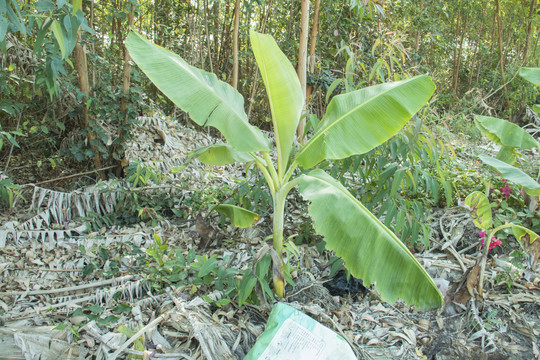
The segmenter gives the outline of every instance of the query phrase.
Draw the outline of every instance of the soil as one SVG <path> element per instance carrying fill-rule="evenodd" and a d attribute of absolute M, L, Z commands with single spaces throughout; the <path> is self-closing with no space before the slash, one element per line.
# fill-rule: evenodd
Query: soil
<path fill-rule="evenodd" d="M 262 333 L 272 307 L 272 301 L 238 307 L 235 301 L 219 307 L 215 303 L 224 296 L 222 292 L 203 286 L 190 285 L 159 290 L 145 272 L 137 271 L 135 249 L 142 251 L 155 245 L 156 235 L 186 256 L 192 248 L 200 255 L 213 256 L 227 268 L 246 269 L 271 235 L 271 221 L 267 215 L 253 228 L 238 229 L 222 223 L 218 217 L 201 216 L 197 227 L 193 204 L 186 204 L 186 200 L 199 189 L 226 185 L 233 189 L 246 171 L 241 167 L 206 167 L 196 161 L 183 171 L 171 175 L 170 169 L 184 163 L 189 151 L 217 141 L 207 134 L 189 130 L 157 114 L 144 120 L 125 156 L 153 166 L 168 177 L 159 185 L 149 185 L 140 191 L 169 192 L 177 201 L 175 207 L 187 216 L 167 216 L 154 224 L 142 222 L 120 227 L 107 224 L 90 229 L 85 225 L 93 214 L 110 214 L 121 197 L 116 190 L 123 184 L 111 181 L 67 192 L 51 183 L 22 189 L 27 202 L 18 199 L 13 210 L 1 213 L 0 247 L 0 359 L 113 359 L 117 358 L 172 359 L 242 359 Z M 312 317 L 345 338 L 359 359 L 540 359 L 540 277 L 538 268 L 517 267 L 507 259 L 510 249 L 499 249 L 490 254 L 485 273 L 483 297 L 477 291 L 481 250 L 477 233 L 465 208 L 435 209 L 429 218 L 432 230 L 431 249 L 414 253 L 444 294 L 446 305 L 442 310 L 419 311 L 401 302 L 390 304 L 380 300 L 375 290 L 357 280 L 331 279 L 329 262 L 332 253 L 316 251 L 316 240 L 298 246 L 298 256 L 293 258 L 295 286 L 286 289 L 285 302 Z M 287 210 L 286 235 L 298 234 L 306 216 L 294 194 Z M 96 264 L 92 272 L 87 267 Z"/>

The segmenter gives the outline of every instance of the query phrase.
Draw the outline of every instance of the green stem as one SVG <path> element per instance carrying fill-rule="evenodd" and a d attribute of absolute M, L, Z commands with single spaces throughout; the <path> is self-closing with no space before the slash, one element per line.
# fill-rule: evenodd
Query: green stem
<path fill-rule="evenodd" d="M 485 269 L 486 264 L 489 251 L 489 247 L 492 239 L 498 231 L 515 226 L 515 224 L 505 224 L 499 226 L 495 228 L 488 234 L 487 239 L 484 245 L 483 257 L 480 266 L 480 271 L 478 285 L 478 292 L 480 296 L 483 296 L 483 281 Z"/>
<path fill-rule="evenodd" d="M 537 182 L 539 182 L 540 184 L 540 167 L 539 170 L 537 178 Z M 537 147 L 539 154 L 540 152 L 540 146 Z"/>
<path fill-rule="evenodd" d="M 264 152 L 263 155 L 267 165 L 266 166 L 269 170 L 273 180 L 276 186 L 276 189 L 281 187 L 281 182 L 276 171 L 274 167 L 271 159 L 268 152 Z"/>
<path fill-rule="evenodd" d="M 273 197 L 275 196 L 277 183 L 274 183 L 274 181 L 268 170 L 262 162 L 257 159 L 256 158 L 255 162 L 263 174 L 268 185 L 272 196 Z"/>
<path fill-rule="evenodd" d="M 283 182 L 286 183 L 290 178 L 293 174 L 294 170 L 298 167 L 298 164 L 295 159 L 288 169 L 285 175 L 284 174 Z"/>
<path fill-rule="evenodd" d="M 274 209 L 273 218 L 273 249 L 277 252 L 279 261 L 282 263 L 273 265 L 274 269 L 278 268 L 283 269 L 283 257 L 284 221 L 286 198 L 290 190 L 300 182 L 299 177 L 288 182 L 279 188 L 273 197 L 273 205 Z M 273 277 L 274 284 L 274 288 L 279 296 L 283 297 L 284 282 L 284 278 L 279 278 Z"/>
<path fill-rule="evenodd" d="M 300 177 L 288 182 L 281 187 L 276 193 L 273 199 L 274 206 L 273 227 L 273 246 L 276 251 L 282 260 L 283 237 L 284 221 L 284 209 L 285 211 L 286 198 L 290 190 L 300 182 Z"/>

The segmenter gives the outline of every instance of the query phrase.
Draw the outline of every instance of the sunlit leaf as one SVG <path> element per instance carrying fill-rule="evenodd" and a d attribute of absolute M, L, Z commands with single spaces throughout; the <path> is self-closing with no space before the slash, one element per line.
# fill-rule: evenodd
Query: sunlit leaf
<path fill-rule="evenodd" d="M 215 74 L 206 72 L 189 65 L 179 56 L 161 47 L 155 45 L 137 33 L 131 31 L 126 41 L 126 45 L 133 60 L 162 92 L 179 107 L 188 113 L 192 120 L 202 126 L 211 126 L 217 128 L 225 137 L 228 143 L 238 150 L 247 152 L 269 150 L 270 144 L 268 140 L 259 129 L 249 124 L 244 108 L 244 101 L 242 96 L 231 86 L 217 78 Z"/>
<path fill-rule="evenodd" d="M 244 163 L 245 162 L 253 161 L 255 159 L 248 153 L 235 150 L 230 144 L 214 144 L 195 150 L 194 152 L 190 153 L 188 159 L 193 157 L 196 158 L 203 163 L 209 165 L 221 166 L 238 162 Z"/>
<path fill-rule="evenodd" d="M 228 217 L 233 225 L 238 227 L 245 228 L 250 226 L 254 224 L 259 219 L 259 215 L 253 212 L 243 208 L 234 205 L 226 204 L 220 204 L 214 209 L 218 212 Z"/>
<path fill-rule="evenodd" d="M 61 25 L 56 19 L 52 24 L 51 27 L 53 31 L 53 33 L 56 39 L 62 54 L 62 58 L 65 59 L 66 55 L 66 51 L 64 38 L 62 30 Z"/>
<path fill-rule="evenodd" d="M 304 102 L 304 98 L 298 77 L 295 70 L 287 58 L 279 48 L 274 39 L 270 36 L 251 31 L 250 38 L 252 47 L 266 90 L 272 115 L 272 119 L 276 142 L 278 161 L 278 171 L 281 177 L 285 170 L 288 162 L 300 117 Z"/>
<path fill-rule="evenodd" d="M 430 277 L 401 241 L 355 198 L 336 180 L 321 170 L 315 170 L 301 177 L 300 192 L 303 198 L 310 201 L 308 208 L 309 213 L 312 218 L 316 232 L 324 236 L 326 247 L 344 259 L 346 268 L 356 277 L 362 279 L 367 284 L 374 284 L 384 301 L 395 302 L 399 296 L 407 303 L 424 309 L 443 306 L 442 295 Z"/>
<path fill-rule="evenodd" d="M 475 124 L 484 136 L 502 146 L 524 149 L 529 149 L 539 147 L 540 145 L 527 131 L 516 125 L 506 120 L 492 117 L 482 116 L 475 116 Z"/>
<path fill-rule="evenodd" d="M 497 159 L 509 164 L 513 164 L 516 160 L 517 158 L 517 154 L 516 150 L 512 147 L 508 146 L 502 146 L 498 153 L 496 157 Z"/>
<path fill-rule="evenodd" d="M 522 226 L 517 225 L 513 225 L 512 228 L 513 235 L 515 236 L 518 241 L 528 241 L 528 244 L 532 244 L 532 243 L 540 238 L 540 236 L 531 230 L 528 229 Z"/>
<path fill-rule="evenodd" d="M 524 187 L 526 192 L 530 195 L 535 196 L 540 196 L 540 184 L 528 175 L 518 168 L 496 159 L 486 155 L 479 155 L 479 158 L 486 164 L 494 168 L 503 178 L 515 183 Z"/>
<path fill-rule="evenodd" d="M 524 67 L 520 69 L 519 74 L 521 77 L 530 82 L 536 85 L 540 85 L 540 68 L 536 68 Z"/>
<path fill-rule="evenodd" d="M 465 200 L 465 205 L 469 206 L 473 220 L 474 225 L 479 228 L 484 230 L 488 229 L 492 227 L 492 215 L 491 206 L 487 197 L 483 192 L 476 191 L 467 196 Z"/>
<path fill-rule="evenodd" d="M 81 8 L 82 4 L 82 0 L 73 0 L 72 5 L 73 5 L 72 14 L 76 14 Z"/>
<path fill-rule="evenodd" d="M 298 154 L 296 160 L 303 168 L 310 168 L 325 159 L 341 159 L 354 155 L 365 153 L 388 140 L 402 128 L 409 120 L 427 101 L 433 93 L 435 86 L 429 77 L 425 75 L 398 82 L 377 85 L 334 97 L 330 103 L 317 131 Z"/>

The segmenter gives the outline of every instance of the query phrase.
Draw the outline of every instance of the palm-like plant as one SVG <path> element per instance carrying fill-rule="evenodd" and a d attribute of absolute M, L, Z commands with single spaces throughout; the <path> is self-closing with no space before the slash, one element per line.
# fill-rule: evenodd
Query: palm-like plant
<path fill-rule="evenodd" d="M 195 152 L 202 162 L 213 165 L 222 165 L 234 162 L 254 162 L 264 175 L 273 199 L 273 276 L 274 290 L 278 296 L 284 296 L 283 252 L 283 230 L 284 212 L 287 194 L 298 185 L 300 193 L 309 202 L 308 211 L 313 220 L 315 230 L 325 238 L 326 246 L 344 259 L 346 268 L 355 276 L 363 279 L 366 283 L 374 283 L 382 298 L 393 303 L 398 297 L 421 308 L 440 307 L 443 302 L 442 296 L 429 276 L 398 238 L 373 215 L 346 189 L 336 180 L 320 169 L 309 170 L 325 159 L 340 159 L 367 152 L 391 138 L 426 102 L 434 91 L 434 85 L 428 76 L 420 76 L 398 82 L 382 84 L 334 97 L 313 136 L 296 152 L 294 148 L 295 132 L 300 119 L 304 100 L 299 82 L 293 67 L 271 36 L 251 32 L 250 37 L 253 51 L 265 85 L 272 116 L 277 164 L 271 161 L 272 144 L 259 129 L 249 124 L 242 96 L 229 85 L 217 79 L 215 75 L 198 69 L 186 63 L 181 57 L 153 44 L 133 31 L 127 38 L 126 44 L 132 58 L 161 91 L 200 125 L 216 127 L 223 135 L 228 143 L 209 146 Z M 236 214 L 251 216 L 236 208 L 228 211 L 234 224 Z"/>

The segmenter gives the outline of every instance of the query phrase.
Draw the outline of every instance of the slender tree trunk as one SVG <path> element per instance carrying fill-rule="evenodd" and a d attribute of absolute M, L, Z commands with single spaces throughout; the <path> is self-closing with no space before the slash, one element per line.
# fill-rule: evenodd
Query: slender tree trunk
<path fill-rule="evenodd" d="M 121 101 L 121 110 L 124 114 L 124 116 L 118 130 L 119 134 L 120 144 L 124 146 L 125 139 L 124 135 L 127 131 L 126 129 L 128 117 L 128 99 L 130 87 L 130 80 L 131 66 L 130 61 L 131 59 L 128 50 L 124 45 L 124 60 L 122 100 Z M 128 15 L 128 31 L 133 26 L 134 20 L 134 5 L 131 5 L 132 9 Z M 119 176 L 121 175 L 121 170 L 128 165 L 123 155 L 120 162 L 116 175 Z"/>
<path fill-rule="evenodd" d="M 130 78 L 131 66 L 130 61 L 131 59 L 128 50 L 124 47 L 124 60 L 123 83 L 123 96 L 121 104 L 121 111 L 125 113 L 127 118 L 127 101 L 126 97 L 129 95 L 130 83 Z M 134 22 L 134 9 L 132 9 L 128 15 L 128 29 L 132 27 Z M 125 120 L 124 123 L 125 126 Z"/>
<path fill-rule="evenodd" d="M 256 68 L 254 74 L 253 78 L 253 82 L 249 99 L 249 104 L 247 114 L 249 119 L 251 117 L 252 107 L 254 102 L 253 100 L 256 92 L 258 81 L 259 73 L 258 68 Z M 264 33 L 267 21 L 271 13 L 273 0 L 269 0 L 266 10 L 262 15 L 262 20 L 259 28 L 260 32 Z M 249 24 L 249 18 L 248 21 Z"/>
<path fill-rule="evenodd" d="M 465 14 L 464 25 L 463 23 L 463 28 L 461 31 L 461 35 L 459 47 L 457 55 L 457 59 L 455 63 L 454 82 L 453 84 L 454 94 L 457 98 L 458 96 L 458 89 L 459 75 L 459 71 L 461 63 L 461 59 L 463 46 L 464 36 L 465 36 L 468 19 L 468 14 Z"/>
<path fill-rule="evenodd" d="M 315 5 L 313 21 L 311 34 L 310 45 L 310 57 L 309 70 L 312 74 L 314 72 L 315 64 L 315 54 L 317 39 L 319 28 L 319 22 L 320 4 L 320 0 L 315 0 Z"/>
<path fill-rule="evenodd" d="M 491 42 L 490 53 L 493 53 L 493 51 L 497 42 L 496 38 L 495 37 L 497 26 L 497 11 L 495 11 L 493 15 L 492 26 L 491 37 L 489 37 L 493 40 Z"/>
<path fill-rule="evenodd" d="M 499 1 L 495 0 L 495 12 L 497 24 L 497 36 L 498 46 L 500 58 L 499 64 L 500 64 L 501 79 L 503 86 L 505 94 L 507 108 L 510 109 L 510 103 L 508 95 L 508 92 L 505 79 L 504 67 L 505 63 L 503 47 L 502 32 L 502 25 L 500 15 Z"/>
<path fill-rule="evenodd" d="M 238 71 L 239 67 L 238 58 L 238 51 L 239 29 L 240 3 L 240 0 L 236 0 L 234 12 L 234 20 L 233 43 L 233 62 L 232 81 L 232 85 L 236 90 L 238 86 Z"/>
<path fill-rule="evenodd" d="M 210 70 L 210 72 L 214 72 L 213 68 L 213 64 L 211 50 L 211 46 L 209 34 L 210 30 L 209 31 L 208 20 L 208 0 L 204 0 L 204 12 L 205 30 L 207 46 L 208 58 Z"/>
<path fill-rule="evenodd" d="M 309 64 L 309 72 L 314 74 L 315 68 L 315 53 L 317 41 L 317 37 L 319 29 L 319 20 L 320 4 L 320 0 L 315 0 L 315 5 L 313 21 L 312 25 L 310 41 Z M 306 102 L 309 101 L 309 96 L 311 94 L 311 85 L 309 88 L 309 95 L 306 94 Z"/>
<path fill-rule="evenodd" d="M 528 52 L 528 50 L 530 46 L 530 41 L 532 26 L 534 11 L 535 4 L 538 0 L 531 0 L 529 11 L 528 20 L 528 24 L 526 38 L 525 46 L 523 52 L 522 59 L 523 57 L 523 64 L 527 64 L 526 63 Z"/>
<path fill-rule="evenodd" d="M 306 96 L 307 64 L 307 52 L 308 36 L 309 14 L 309 0 L 301 0 L 301 17 L 300 34 L 299 45 L 298 66 L 297 71 L 303 93 L 305 99 Z M 304 116 L 298 125 L 297 132 L 297 139 L 299 142 L 303 142 L 303 137 L 306 120 Z M 303 115 L 306 111 L 306 107 L 304 107 Z"/>
<path fill-rule="evenodd" d="M 467 85 L 468 91 L 471 89 L 473 75 L 474 73 L 474 69 L 476 64 L 476 60 L 479 49 L 480 40 L 477 40 L 476 45 L 475 43 L 475 48 L 471 62 L 469 69 L 468 86 Z"/>
<path fill-rule="evenodd" d="M 231 56 L 232 52 L 231 35 L 231 29 L 233 26 L 234 18 L 234 14 L 228 22 L 222 26 L 221 34 L 221 38 L 220 53 L 218 58 L 219 60 L 218 68 L 221 73 L 227 73 L 227 81 L 230 81 L 230 77 L 231 73 L 228 60 Z M 230 10 L 230 4 L 227 2 L 224 9 L 223 18 L 228 20 Z"/>
<path fill-rule="evenodd" d="M 219 33 L 219 7 L 220 1 L 215 1 L 213 7 L 213 18 L 214 30 L 213 34 L 214 50 L 214 60 L 213 62 L 215 66 L 216 70 L 216 74 L 218 73 L 220 68 L 219 63 L 220 44 Z M 222 42 L 225 39 L 221 39 Z"/>
<path fill-rule="evenodd" d="M 86 51 L 85 45 L 81 45 L 82 38 L 79 30 L 77 33 L 77 43 L 74 49 L 74 54 L 81 91 L 87 95 L 90 95 L 90 88 L 88 79 L 88 75 Z M 84 129 L 88 129 L 88 134 L 87 136 L 90 149 L 94 152 L 94 165 L 95 169 L 102 169 L 100 154 L 93 144 L 94 140 L 96 139 L 93 131 L 89 124 L 88 114 L 86 104 L 87 98 L 84 105 L 83 103 L 83 115 L 81 121 L 81 127 Z M 105 174 L 100 170 L 100 177 L 105 180 Z"/>
<path fill-rule="evenodd" d="M 319 29 L 320 0 L 315 0 L 315 6 L 312 26 L 311 33 L 310 41 L 309 64 L 309 73 L 313 74 L 315 70 L 315 53 L 317 41 L 317 37 Z M 313 88 L 311 85 L 306 85 L 306 108 L 310 101 Z"/>
<path fill-rule="evenodd" d="M 455 49 L 454 47 L 453 58 L 453 70 L 452 85 L 452 89 L 454 93 L 454 97 L 457 98 L 457 90 L 455 86 L 456 83 L 457 85 L 458 69 L 458 45 L 457 43 Z M 458 12 L 456 20 L 455 36 L 456 42 L 459 37 L 460 22 L 461 16 L 461 11 L 459 8 L 459 4 L 458 7 Z"/>

